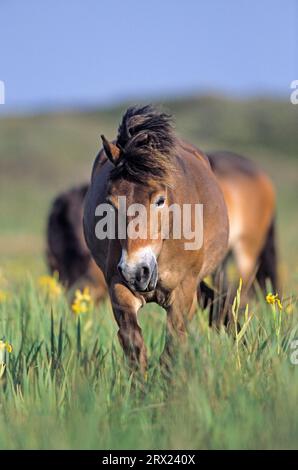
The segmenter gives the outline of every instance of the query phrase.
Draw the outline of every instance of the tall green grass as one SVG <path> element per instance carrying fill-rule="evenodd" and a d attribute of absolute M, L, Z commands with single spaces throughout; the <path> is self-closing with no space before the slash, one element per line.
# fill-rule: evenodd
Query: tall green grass
<path fill-rule="evenodd" d="M 286 313 L 286 301 L 281 316 L 281 331 L 278 337 L 272 308 L 262 298 L 250 305 L 247 318 L 253 315 L 238 342 L 224 332 L 218 333 L 208 328 L 206 312 L 199 311 L 190 324 L 186 349 L 177 351 L 170 376 L 164 373 L 159 367 L 159 356 L 164 344 L 165 313 L 154 305 L 146 307 L 139 316 L 149 353 L 149 368 L 147 380 L 130 375 L 117 339 L 117 332 L 109 304 L 104 304 L 79 317 L 73 314 L 64 295 L 51 301 L 32 280 L 27 280 L 18 290 L 14 289 L 11 298 L 0 304 L 0 337 L 4 336 L 13 346 L 13 352 L 6 355 L 6 370 L 0 382 L 0 447 L 8 449 L 51 449 L 192 448 L 209 449 L 296 448 L 298 432 L 298 366 L 291 364 L 291 341 L 298 336 L 297 312 Z"/>

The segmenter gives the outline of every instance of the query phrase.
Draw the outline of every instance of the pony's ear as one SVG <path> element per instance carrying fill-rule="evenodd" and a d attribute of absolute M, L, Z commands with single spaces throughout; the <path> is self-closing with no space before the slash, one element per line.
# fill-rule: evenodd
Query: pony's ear
<path fill-rule="evenodd" d="M 120 151 L 119 147 L 112 143 L 107 140 L 104 135 L 101 135 L 103 146 L 105 153 L 108 158 L 115 166 L 119 163 L 120 159 Z"/>

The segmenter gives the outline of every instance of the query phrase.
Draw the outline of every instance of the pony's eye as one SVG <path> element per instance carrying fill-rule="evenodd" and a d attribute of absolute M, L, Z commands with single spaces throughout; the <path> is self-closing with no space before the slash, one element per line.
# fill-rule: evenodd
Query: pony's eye
<path fill-rule="evenodd" d="M 165 203 L 165 198 L 164 196 L 160 196 L 155 203 L 156 206 L 159 207 L 163 207 Z"/>

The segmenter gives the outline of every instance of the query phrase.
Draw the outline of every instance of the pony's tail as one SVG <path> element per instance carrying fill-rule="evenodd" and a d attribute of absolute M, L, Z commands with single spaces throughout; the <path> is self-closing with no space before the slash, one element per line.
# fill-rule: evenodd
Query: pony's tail
<path fill-rule="evenodd" d="M 53 202 L 49 212 L 47 227 L 47 240 L 46 255 L 48 267 L 51 273 L 58 272 L 60 281 L 69 288 L 72 285 L 87 271 L 90 260 L 90 254 L 84 241 L 82 223 L 82 219 L 83 205 L 88 186 L 84 185 L 70 190 L 57 196 Z"/>
<path fill-rule="evenodd" d="M 275 218 L 274 215 L 267 234 L 264 246 L 259 256 L 258 263 L 258 270 L 256 274 L 256 279 L 259 285 L 263 292 L 266 292 L 266 283 L 270 282 L 273 290 L 275 293 L 278 289 L 277 259 L 275 224 Z"/>

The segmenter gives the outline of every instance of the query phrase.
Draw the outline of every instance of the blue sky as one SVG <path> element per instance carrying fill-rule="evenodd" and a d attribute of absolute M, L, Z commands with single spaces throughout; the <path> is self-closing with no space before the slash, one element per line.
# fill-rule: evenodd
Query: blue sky
<path fill-rule="evenodd" d="M 266 94 L 289 96 L 290 81 L 298 78 L 298 0 L 128 0 L 25 0 L 0 0 L 0 78 L 5 84 L 6 105 L 0 105 L 0 112 L 29 111 L 39 108 L 107 104 L 127 99 L 157 97 L 164 100 L 167 96 L 205 92 L 213 92 L 239 96 Z"/>

